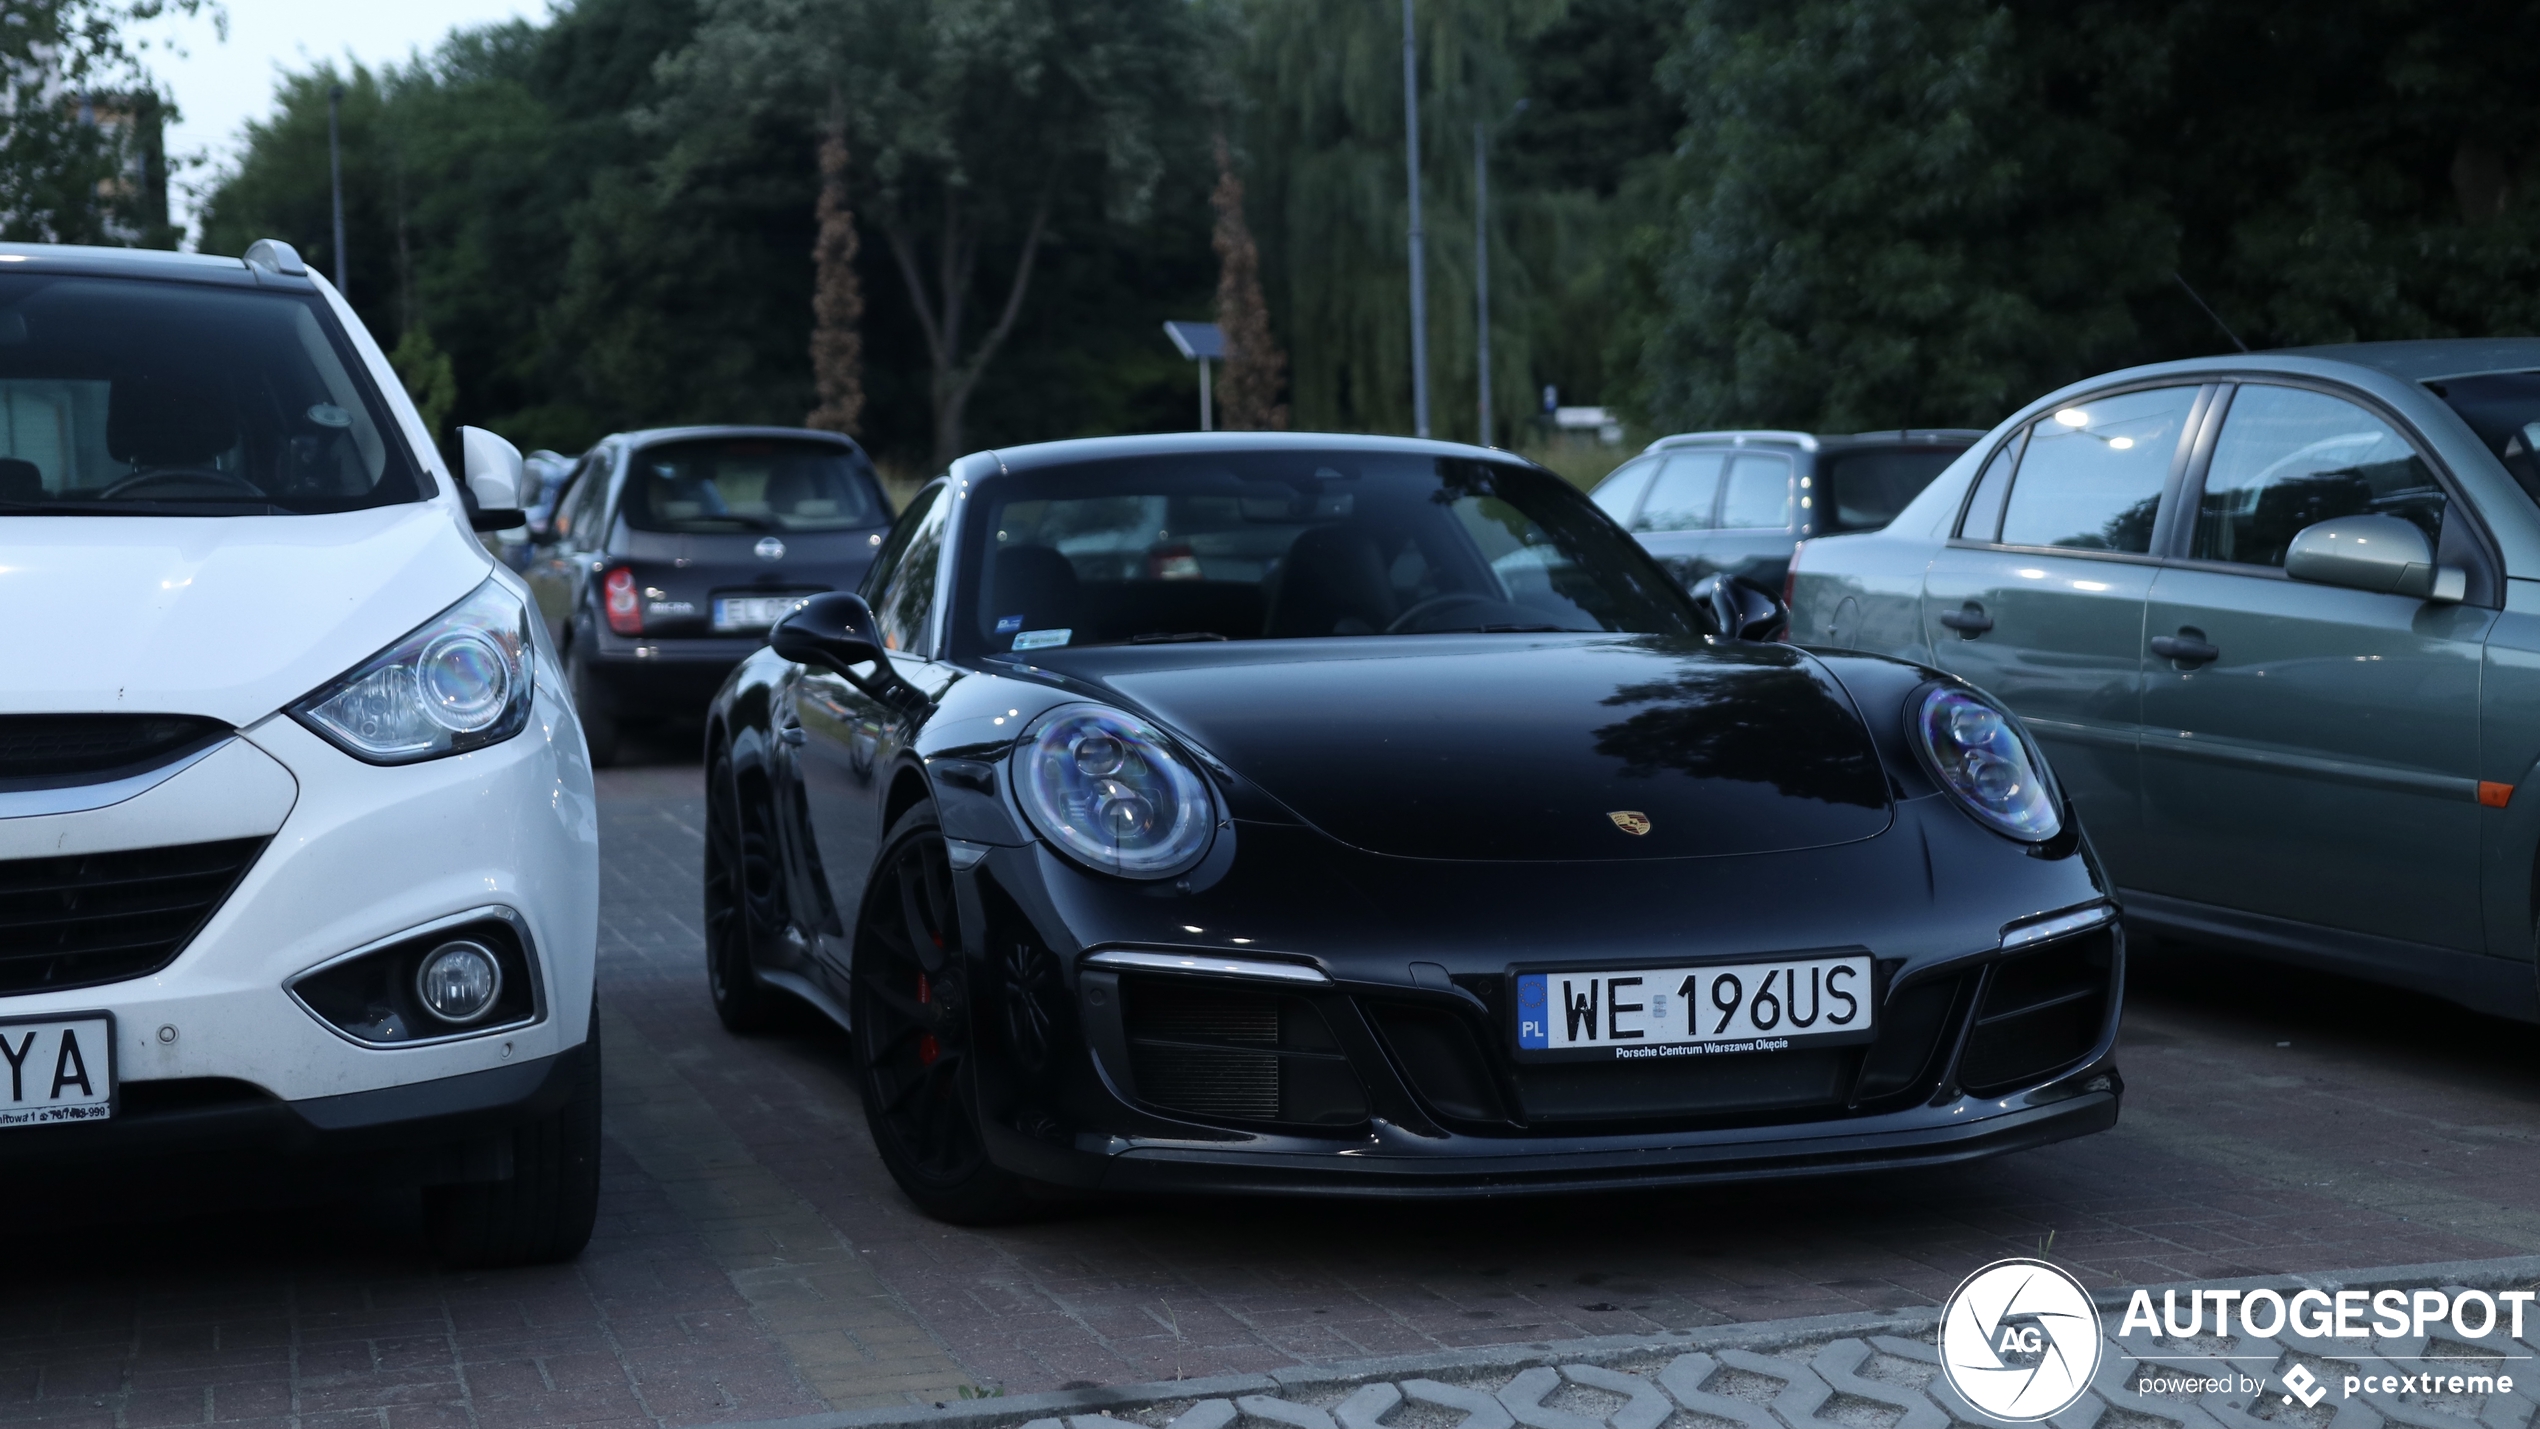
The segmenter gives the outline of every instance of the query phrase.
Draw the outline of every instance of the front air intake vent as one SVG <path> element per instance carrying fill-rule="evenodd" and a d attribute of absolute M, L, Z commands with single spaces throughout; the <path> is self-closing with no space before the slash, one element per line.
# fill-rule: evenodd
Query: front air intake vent
<path fill-rule="evenodd" d="M 1140 1097 L 1159 1107 L 1208 1119 L 1313 1126 L 1356 1124 L 1368 1114 L 1362 1087 L 1321 1013 L 1304 997 L 1239 985 L 1169 978 L 1130 976 L 1121 978 L 1125 1031 Z"/>
<path fill-rule="evenodd" d="M 88 783 L 146 772 L 230 734 L 229 727 L 213 720 L 189 716 L 132 714 L 0 715 L 0 791 Z"/>
<path fill-rule="evenodd" d="M 2034 1083 L 2081 1060 L 2099 1043 L 2114 990 L 2116 934 L 2111 924 L 2000 961 L 1992 969 L 1961 1064 L 1959 1080 L 1973 1096 L 1991 1097 Z"/>
<path fill-rule="evenodd" d="M 267 841 L 259 837 L 204 843 L 0 862 L 0 995 L 51 991 L 118 981 L 155 972 L 173 960 L 228 895 Z"/>

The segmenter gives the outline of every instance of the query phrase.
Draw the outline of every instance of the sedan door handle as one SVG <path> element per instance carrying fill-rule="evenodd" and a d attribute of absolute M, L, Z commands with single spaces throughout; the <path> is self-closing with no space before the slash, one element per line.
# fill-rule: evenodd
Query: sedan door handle
<path fill-rule="evenodd" d="M 1971 639 L 1994 628 L 1994 622 L 1978 602 L 1968 601 L 1958 610 L 1944 612 L 1938 617 L 1941 624 L 1960 633 L 1963 638 Z"/>
<path fill-rule="evenodd" d="M 2200 665 L 2217 660 L 2221 652 L 2218 647 L 2206 641 L 2202 632 L 2191 628 L 2183 628 L 2177 636 L 2153 636 L 2149 643 L 2153 653 L 2187 666 Z"/>

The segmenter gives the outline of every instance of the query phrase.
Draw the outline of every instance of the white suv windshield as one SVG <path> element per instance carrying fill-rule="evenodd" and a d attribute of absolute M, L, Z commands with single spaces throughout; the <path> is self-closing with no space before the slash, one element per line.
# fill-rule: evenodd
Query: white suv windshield
<path fill-rule="evenodd" d="M 0 274 L 0 514 L 276 514 L 333 512 L 421 499 L 419 479 L 374 397 L 357 379 L 315 296 L 132 279 Z"/>

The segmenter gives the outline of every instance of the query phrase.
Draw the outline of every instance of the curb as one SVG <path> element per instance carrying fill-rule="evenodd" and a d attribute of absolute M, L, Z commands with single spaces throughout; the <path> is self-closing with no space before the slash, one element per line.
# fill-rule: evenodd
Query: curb
<path fill-rule="evenodd" d="M 746 1422 L 716 1421 L 713 1429 L 988 1429 L 1038 1418 L 1088 1415 L 1161 1403 L 1258 1395 L 1284 1397 L 1342 1390 L 1374 1382 L 1568 1364 L 1603 1365 L 1658 1355 L 1776 1348 L 1812 1340 L 1888 1335 L 1903 1338 L 1934 1334 L 1941 1308 L 1936 1305 L 1882 1312 L 1866 1312 L 1720 1325 L 1659 1333 L 1534 1342 L 1355 1359 L 1251 1373 L 1057 1391 Z M 2388 1286 L 2454 1286 L 2483 1289 L 2540 1280 L 2540 1255 L 2338 1271 L 2165 1282 L 2095 1291 L 2092 1299 L 2101 1309 L 2123 1311 L 2136 1290 L 2281 1288 L 2366 1289 Z"/>

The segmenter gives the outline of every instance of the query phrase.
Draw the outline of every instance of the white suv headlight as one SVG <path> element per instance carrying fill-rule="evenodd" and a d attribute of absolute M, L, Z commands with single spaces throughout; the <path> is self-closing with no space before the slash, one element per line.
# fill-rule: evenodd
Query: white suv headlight
<path fill-rule="evenodd" d="M 290 715 L 355 757 L 376 764 L 405 764 L 481 748 L 509 738 L 526 726 L 533 693 L 526 608 L 508 589 L 490 579 L 469 596 L 378 655 L 291 706 Z"/>

